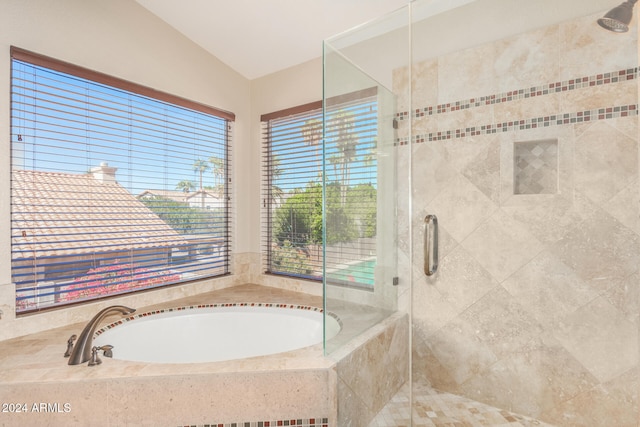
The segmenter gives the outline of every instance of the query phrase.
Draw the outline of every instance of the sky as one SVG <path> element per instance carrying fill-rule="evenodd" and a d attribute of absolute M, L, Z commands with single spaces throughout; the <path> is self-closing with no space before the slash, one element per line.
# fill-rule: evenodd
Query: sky
<path fill-rule="evenodd" d="M 200 175 L 194 168 L 196 161 L 203 160 L 212 166 L 211 158 L 226 159 L 225 143 L 230 128 L 224 119 L 162 102 L 129 92 L 19 61 L 13 61 L 12 124 L 12 167 L 54 172 L 83 174 L 104 162 L 116 169 L 116 180 L 134 195 L 150 189 L 177 190 L 180 182 L 186 180 L 199 187 Z M 322 144 L 310 145 L 301 132 L 304 122 L 286 121 L 272 128 L 272 153 L 278 157 L 280 172 L 273 183 L 285 191 L 304 187 L 310 182 L 321 182 Z M 375 99 L 340 109 L 358 118 L 357 125 L 350 133 L 357 141 L 357 151 L 349 164 L 350 174 L 341 174 L 337 135 L 328 125 L 325 152 L 327 163 L 326 173 L 329 181 L 349 179 L 352 184 L 371 183 L 375 185 L 376 175 L 375 162 L 365 162 L 366 155 L 376 150 L 377 126 L 377 113 Z M 202 185 L 212 187 L 222 181 L 221 175 L 216 176 L 212 167 L 203 173 Z M 316 118 L 321 125 L 322 110 Z M 334 113 L 329 112 L 328 124 Z"/>
<path fill-rule="evenodd" d="M 53 71 L 14 61 L 12 104 L 12 167 L 36 170 L 82 174 L 104 162 L 117 169 L 116 175 L 118 182 L 134 194 L 150 189 L 174 190 L 179 181 L 190 180 L 199 185 L 199 173 L 193 169 L 197 160 L 208 160 L 212 157 L 225 158 L 225 145 L 228 128 L 224 119 L 176 106 Z M 219 180 L 211 169 L 203 174 L 203 186 L 214 186 Z"/>

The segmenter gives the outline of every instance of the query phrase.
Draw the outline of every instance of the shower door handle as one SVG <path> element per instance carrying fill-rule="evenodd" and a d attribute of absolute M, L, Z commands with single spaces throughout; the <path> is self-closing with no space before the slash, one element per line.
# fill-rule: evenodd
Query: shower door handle
<path fill-rule="evenodd" d="M 436 215 L 427 215 L 424 220 L 424 272 L 427 276 L 431 276 L 436 273 L 438 266 L 438 223 Z"/>

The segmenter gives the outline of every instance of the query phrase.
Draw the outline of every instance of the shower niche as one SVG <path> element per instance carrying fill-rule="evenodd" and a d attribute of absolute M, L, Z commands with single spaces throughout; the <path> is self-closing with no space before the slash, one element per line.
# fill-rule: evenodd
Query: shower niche
<path fill-rule="evenodd" d="M 514 142 L 514 158 L 513 162 L 514 174 L 514 194 L 555 194 L 558 190 L 558 143 L 557 139 L 545 139 L 547 140 L 527 141 Z"/>

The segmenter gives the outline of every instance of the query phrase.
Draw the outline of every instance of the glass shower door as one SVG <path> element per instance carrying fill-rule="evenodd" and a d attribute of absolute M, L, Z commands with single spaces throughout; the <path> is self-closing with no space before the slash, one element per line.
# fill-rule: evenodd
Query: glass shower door
<path fill-rule="evenodd" d="M 638 130 L 638 17 L 635 9 L 628 33 L 613 33 L 596 24 L 617 2 L 609 0 L 535 0 L 415 0 L 397 13 L 331 39 L 325 46 L 325 101 L 376 86 L 380 124 L 392 117 L 392 131 L 381 125 L 376 129 L 392 133 L 388 150 L 378 147 L 378 156 L 395 159 L 377 175 L 380 188 L 394 187 L 395 199 L 378 193 L 378 227 L 394 226 L 397 238 L 391 232 L 376 245 L 376 257 L 395 239 L 391 257 L 397 259 L 397 273 L 385 272 L 384 286 L 396 276 L 398 286 L 388 286 L 380 295 L 349 283 L 349 270 L 332 285 L 330 271 L 338 267 L 327 252 L 326 309 L 361 314 L 345 309 L 355 296 L 363 306 L 409 313 L 411 327 L 410 380 L 380 413 L 372 425 L 437 425 L 445 422 L 598 427 L 638 427 L 638 363 L 640 276 L 640 192 Z M 330 170 L 344 171 L 329 147 L 334 136 L 352 128 L 350 114 L 335 115 L 332 123 L 329 101 L 325 115 L 325 187 L 330 187 Z M 425 243 L 433 255 L 432 241 L 424 238 L 425 228 L 432 229 L 436 217 L 438 225 L 438 270 L 425 276 Z M 327 234 L 340 229 L 340 222 L 327 216 Z M 340 196 L 341 180 L 331 189 Z"/>
<path fill-rule="evenodd" d="M 457 2 L 455 9 L 438 10 L 439 1 L 418 1 L 411 3 L 412 64 L 402 81 L 411 87 L 411 106 L 398 109 L 411 118 L 411 141 L 398 156 L 411 160 L 410 239 L 412 243 L 412 411 L 411 426 L 450 421 L 533 424 L 535 418 L 542 425 L 600 427 L 638 425 L 638 303 L 640 243 L 637 106 L 637 15 L 628 33 L 615 34 L 599 27 L 595 21 L 617 2 L 481 0 Z M 424 222 L 427 215 L 437 215 L 439 227 L 439 269 L 433 276 L 424 275 Z"/>

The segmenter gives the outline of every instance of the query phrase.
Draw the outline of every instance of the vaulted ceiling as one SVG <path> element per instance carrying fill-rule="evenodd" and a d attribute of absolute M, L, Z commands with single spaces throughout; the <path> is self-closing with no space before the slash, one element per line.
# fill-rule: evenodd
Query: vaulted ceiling
<path fill-rule="evenodd" d="M 393 11 L 407 4 L 408 0 L 194 0 L 135 0 L 141 5 L 247 78 L 254 79 L 307 61 L 322 56 L 322 40 Z"/>

